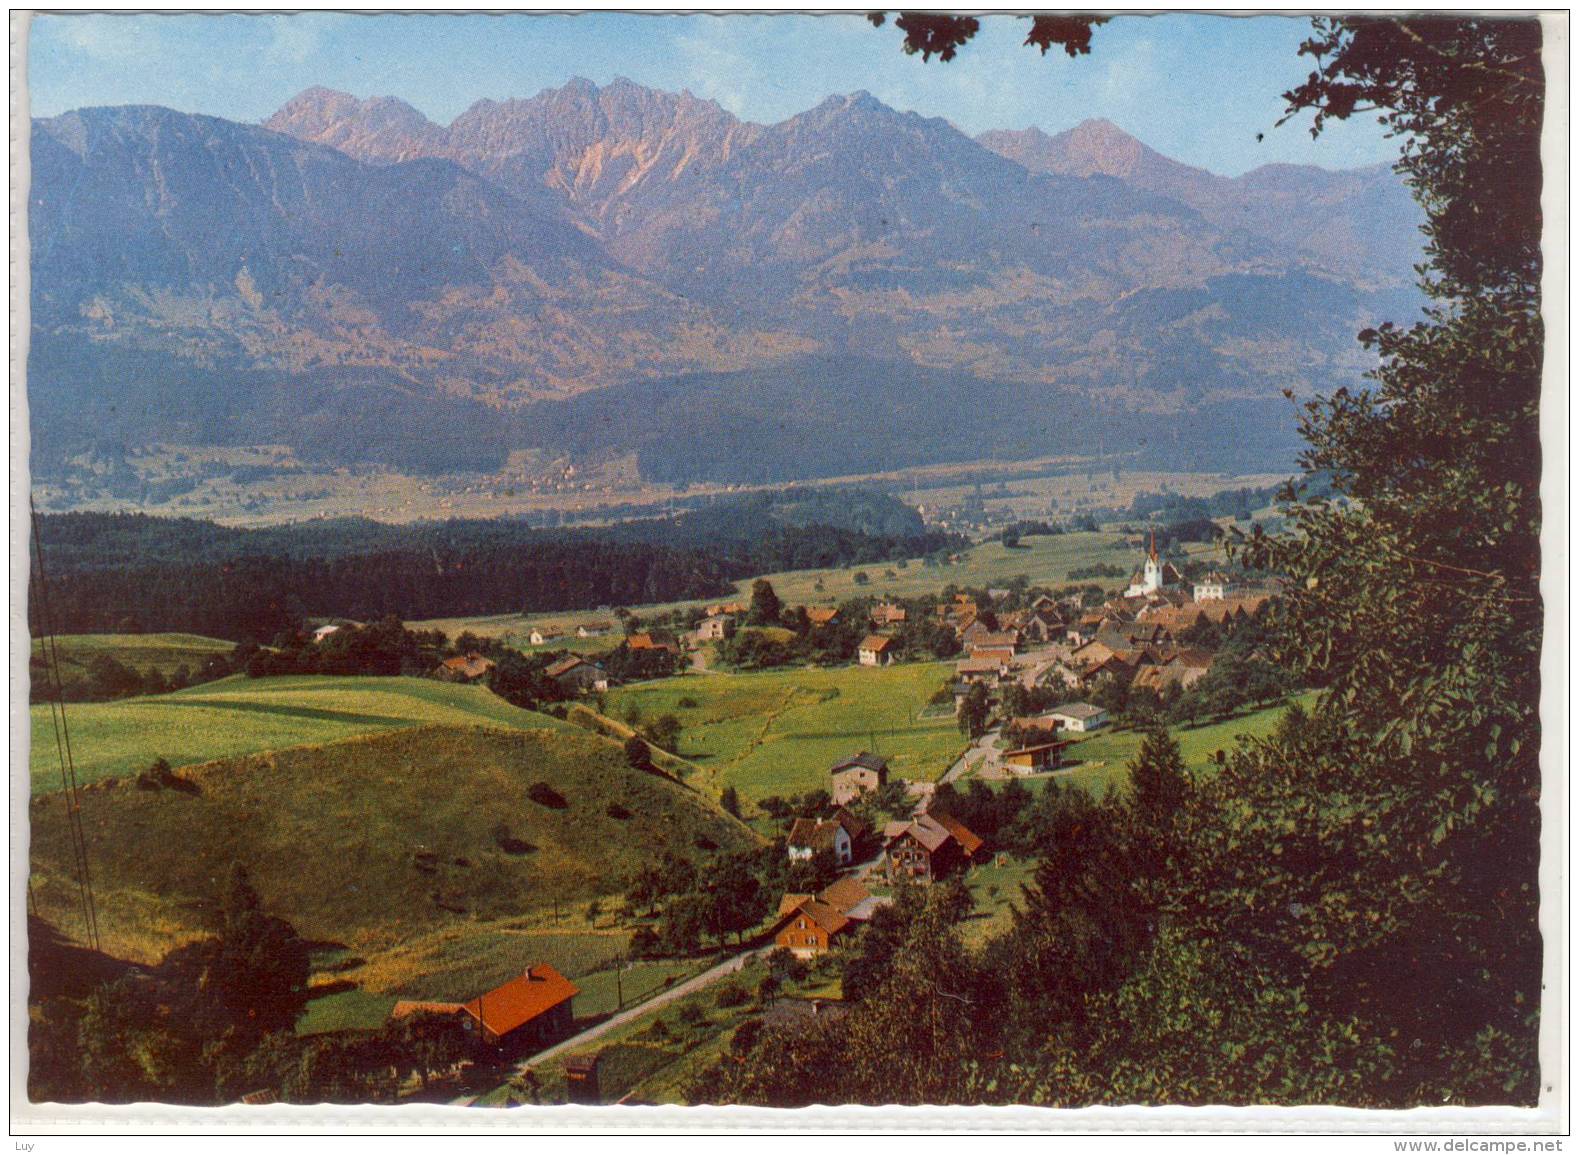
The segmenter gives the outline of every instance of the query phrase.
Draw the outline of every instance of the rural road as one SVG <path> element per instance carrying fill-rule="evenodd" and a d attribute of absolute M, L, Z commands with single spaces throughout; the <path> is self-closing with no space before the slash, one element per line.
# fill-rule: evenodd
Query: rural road
<path fill-rule="evenodd" d="M 772 949 L 771 942 L 768 946 L 744 951 L 685 981 L 645 1001 L 616 1014 L 594 1026 L 531 1056 L 515 1065 L 510 1077 L 597 1039 L 677 1000 L 687 996 L 741 970 L 752 957 Z M 452 1106 L 471 1106 L 480 1095 L 472 1094 L 452 1100 Z"/>
<path fill-rule="evenodd" d="M 984 761 L 988 765 L 996 766 L 999 755 L 994 745 L 1000 734 L 1000 728 L 994 727 L 980 736 L 950 768 L 939 781 L 944 783 L 953 782 L 961 778 L 973 768 Z"/>

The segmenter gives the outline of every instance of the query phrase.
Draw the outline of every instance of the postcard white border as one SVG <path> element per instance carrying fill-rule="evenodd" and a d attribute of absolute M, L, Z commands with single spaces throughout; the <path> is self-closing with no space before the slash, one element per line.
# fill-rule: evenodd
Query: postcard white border
<path fill-rule="evenodd" d="M 1540 1036 L 1543 1082 L 1539 1107 L 1422 1108 L 1386 1112 L 1332 1107 L 1096 1107 L 1077 1109 L 1018 1107 L 817 1107 L 791 1111 L 743 1107 L 524 1107 L 508 1110 L 423 1106 L 186 1108 L 155 1104 L 128 1106 L 29 1104 L 26 1095 L 26 926 L 28 714 L 27 710 L 28 436 L 26 395 L 28 122 L 26 41 L 30 12 L 11 12 L 10 223 L 10 567 L 6 576 L 12 624 L 8 700 L 11 729 L 10 1023 L 9 1082 L 12 1135 L 163 1135 L 470 1135 L 513 1133 L 691 1134 L 732 1133 L 830 1134 L 1051 1133 L 1069 1137 L 1130 1134 L 1190 1140 L 1206 1136 L 1413 1136 L 1567 1135 L 1570 1122 L 1569 894 L 1568 779 L 1570 737 L 1569 612 L 1570 447 L 1569 352 L 1571 313 L 1569 258 L 1569 13 L 1541 11 L 1548 90 L 1543 142 L 1546 361 L 1542 402 L 1543 593 L 1546 615 L 1543 673 L 1541 924 L 1545 991 Z M 795 10 L 751 4 L 722 9 L 668 8 L 590 0 L 571 9 L 536 5 L 512 11 L 612 10 L 742 12 L 862 12 L 879 4 Z M 1309 15 L 1321 9 L 1160 9 L 1106 4 L 1095 10 L 1127 13 L 1188 11 L 1227 15 Z M 354 9 L 309 2 L 271 11 L 466 11 L 441 4 L 419 10 Z M 52 10 L 113 10 L 132 5 L 66 4 Z M 959 7 L 946 10 L 1010 15 L 1025 10 Z"/>

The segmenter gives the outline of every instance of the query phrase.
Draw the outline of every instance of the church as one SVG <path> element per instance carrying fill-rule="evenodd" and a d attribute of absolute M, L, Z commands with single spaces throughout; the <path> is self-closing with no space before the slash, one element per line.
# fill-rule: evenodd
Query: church
<path fill-rule="evenodd" d="M 1131 583 L 1124 597 L 1141 597 L 1179 586 L 1183 583 L 1183 576 L 1173 564 L 1161 560 L 1155 545 L 1155 534 L 1153 530 L 1143 568 L 1132 575 Z"/>

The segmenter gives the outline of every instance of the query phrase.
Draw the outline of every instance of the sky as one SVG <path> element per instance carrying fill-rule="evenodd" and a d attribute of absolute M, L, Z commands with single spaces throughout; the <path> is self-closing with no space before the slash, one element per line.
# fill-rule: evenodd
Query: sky
<path fill-rule="evenodd" d="M 616 14 L 406 15 L 312 12 L 251 15 L 60 14 L 34 17 L 28 47 L 28 89 L 34 117 L 95 105 L 154 104 L 249 122 L 261 121 L 304 88 L 319 84 L 358 96 L 395 95 L 444 125 L 477 100 L 530 96 L 580 75 L 602 85 L 622 76 L 651 87 L 713 99 L 742 119 L 772 124 L 814 106 L 830 95 L 865 90 L 896 109 L 945 118 L 972 135 L 993 128 L 1063 131 L 1088 118 L 1106 118 L 1169 157 L 1231 177 L 1273 161 L 1346 168 L 1393 159 L 1398 148 L 1369 117 L 1330 127 L 1313 141 L 1308 116 L 1274 129 L 1284 107 L 1278 95 L 1301 81 L 1312 67 L 1296 50 L 1311 31 L 1308 18 L 1120 15 L 1095 31 L 1091 55 L 1073 59 L 1022 45 L 1029 22 L 1012 16 L 984 16 L 982 32 L 949 64 L 903 55 L 901 33 L 890 24 L 879 30 L 858 14 L 818 16 Z"/>

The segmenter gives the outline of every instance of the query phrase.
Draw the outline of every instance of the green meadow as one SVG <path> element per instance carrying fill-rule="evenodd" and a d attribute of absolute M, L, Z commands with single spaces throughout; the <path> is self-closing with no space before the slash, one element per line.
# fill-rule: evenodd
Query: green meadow
<path fill-rule="evenodd" d="M 58 654 L 62 679 L 68 682 L 84 677 L 92 660 L 106 655 L 142 673 L 152 666 L 167 677 L 183 664 L 194 671 L 214 655 L 227 655 L 235 649 L 235 643 L 194 634 L 176 633 L 151 634 L 97 634 L 57 635 L 53 651 Z M 35 638 L 31 643 L 32 655 L 39 654 L 39 642 Z"/>
<path fill-rule="evenodd" d="M 889 758 L 891 774 L 900 778 L 936 780 L 966 745 L 952 716 L 923 718 L 917 716 L 953 669 L 949 663 L 917 663 L 879 669 L 865 667 L 801 668 L 755 673 L 691 673 L 667 680 L 614 688 L 607 696 L 606 714 L 622 720 L 633 706 L 647 719 L 673 712 L 683 724 L 678 753 L 702 769 L 708 786 L 716 791 L 733 784 L 744 801 L 801 793 L 826 786 L 829 766 L 864 749 Z"/>
<path fill-rule="evenodd" d="M 510 729 L 565 728 L 565 724 L 548 716 L 514 707 L 480 686 L 464 686 L 417 678 L 291 676 L 251 679 L 239 675 L 174 693 L 99 703 L 69 704 L 66 709 L 73 760 L 80 784 L 136 773 L 160 756 L 175 766 L 425 725 L 486 725 Z M 34 792 L 60 788 L 60 767 L 48 705 L 33 705 L 30 763 Z"/>
<path fill-rule="evenodd" d="M 1145 734 L 1137 730 L 1110 728 L 1098 731 L 1077 742 L 1065 752 L 1066 761 L 1080 763 L 1072 772 L 1055 776 L 1057 780 L 1077 785 L 1099 795 L 1127 781 L 1129 764 L 1138 753 Z M 1180 745 L 1186 767 L 1194 773 L 1208 772 L 1215 764 L 1215 756 L 1219 750 L 1233 751 L 1239 736 L 1263 737 L 1272 731 L 1286 707 L 1282 703 L 1272 706 L 1239 714 L 1222 721 L 1187 727 L 1173 726 L 1171 732 Z M 1317 692 L 1309 692 L 1293 699 L 1308 709 L 1315 703 Z"/>

